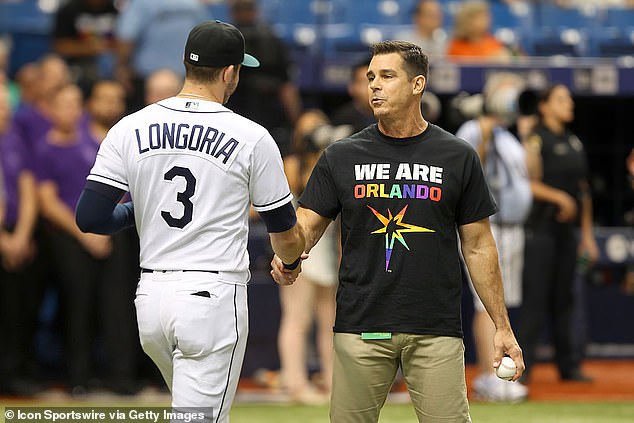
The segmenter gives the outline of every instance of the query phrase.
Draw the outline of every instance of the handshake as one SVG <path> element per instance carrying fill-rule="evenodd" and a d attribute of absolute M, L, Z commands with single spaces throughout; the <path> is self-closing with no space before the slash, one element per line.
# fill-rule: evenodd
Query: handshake
<path fill-rule="evenodd" d="M 310 256 L 306 253 L 302 253 L 297 262 L 290 265 L 285 265 L 280 258 L 275 254 L 272 260 L 271 265 L 272 269 L 270 273 L 272 277 L 278 285 L 283 286 L 292 285 L 295 281 L 301 272 L 301 262 Z"/>

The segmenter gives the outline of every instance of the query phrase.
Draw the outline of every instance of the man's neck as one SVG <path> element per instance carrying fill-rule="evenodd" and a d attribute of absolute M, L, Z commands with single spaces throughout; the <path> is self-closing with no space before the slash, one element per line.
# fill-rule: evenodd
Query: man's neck
<path fill-rule="evenodd" d="M 543 118 L 543 124 L 552 132 L 557 135 L 562 135 L 565 131 L 565 124 L 564 124 L 560 121 L 556 119 L 547 116 Z"/>
<path fill-rule="evenodd" d="M 53 127 L 50 131 L 48 137 L 49 143 L 53 145 L 62 146 L 67 146 L 75 144 L 77 141 L 77 136 L 78 132 L 77 129 L 63 128 L 57 127 Z"/>
<path fill-rule="evenodd" d="M 428 123 L 419 112 L 412 119 L 400 117 L 396 118 L 385 118 L 379 119 L 378 125 L 380 130 L 384 135 L 395 138 L 406 138 L 416 136 L 422 134 L 428 126 Z"/>
<path fill-rule="evenodd" d="M 211 101 L 223 104 L 223 96 L 222 89 L 215 85 L 206 85 L 193 83 L 189 81 L 185 81 L 184 85 L 182 89 L 177 96 L 184 98 L 191 98 L 195 99 Z"/>

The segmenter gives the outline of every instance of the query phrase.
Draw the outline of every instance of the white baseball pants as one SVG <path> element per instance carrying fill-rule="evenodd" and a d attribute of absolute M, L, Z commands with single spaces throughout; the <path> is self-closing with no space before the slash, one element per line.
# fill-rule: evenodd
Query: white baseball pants
<path fill-rule="evenodd" d="M 222 282 L 222 273 L 169 271 L 164 272 L 142 273 L 137 289 L 135 302 L 141 343 L 144 350 L 159 368 L 172 394 L 172 407 L 180 409 L 204 409 L 209 416 L 207 422 L 229 422 L 229 413 L 236 391 L 245 351 L 248 331 L 247 285 Z"/>

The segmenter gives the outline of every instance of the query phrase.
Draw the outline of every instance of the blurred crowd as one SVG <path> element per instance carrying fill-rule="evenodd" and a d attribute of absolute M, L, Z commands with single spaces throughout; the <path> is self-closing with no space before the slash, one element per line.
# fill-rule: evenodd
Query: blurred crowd
<path fill-rule="evenodd" d="M 81 396 L 98 387 L 124 395 L 137 393 L 145 384 L 161 384 L 159 377 L 139 347 L 133 301 L 138 275 L 138 242 L 134 229 L 108 237 L 81 233 L 74 221 L 75 207 L 104 135 L 125 114 L 177 94 L 183 81 L 182 42 L 193 25 L 213 17 L 199 0 L 136 0 L 125 2 L 102 0 L 71 0 L 62 4 L 56 14 L 50 53 L 21 67 L 12 78 L 0 69 L 0 323 L 6 344 L 0 351 L 0 394 L 32 395 L 51 383 L 63 385 L 72 395 Z M 427 91 L 421 105 L 425 117 L 433 124 L 443 115 L 453 117 L 454 125 L 478 151 L 502 211 L 494 222 L 498 227 L 503 271 L 509 281 L 507 306 L 519 309 L 527 298 L 530 310 L 516 323 L 528 365 L 534 363 L 538 335 L 549 316 L 556 322 L 553 334 L 560 374 L 563 379 L 590 381 L 581 371 L 582 347 L 573 338 L 570 316 L 583 301 L 572 294 L 577 256 L 593 261 L 598 254 L 592 233 L 591 200 L 587 191 L 587 165 L 582 142 L 565 128 L 574 118 L 572 97 L 564 85 L 541 93 L 531 92 L 517 76 L 505 75 L 489 82 L 481 96 L 459 97 L 444 112 L 437 97 Z M 265 126 L 278 142 L 292 191 L 299 197 L 322 150 L 331 144 L 375 122 L 368 101 L 366 69 L 370 58 L 351 66 L 347 102 L 327 113 L 302 97 L 293 77 L 293 65 L 286 46 L 260 15 L 256 0 L 230 1 L 231 20 L 245 35 L 247 50 L 261 60 L 260 69 L 242 69 L 240 85 L 227 107 Z M 338 229 L 336 223 L 314 250 L 295 286 L 280 290 L 281 320 L 278 343 L 281 371 L 259 381 L 266 385 L 285 389 L 293 401 L 304 403 L 325 402 L 330 388 L 332 329 L 339 256 Z M 443 12 L 437 0 L 420 0 L 413 12 L 411 29 L 397 37 L 420 44 L 432 59 L 471 57 L 497 61 L 525 53 L 493 37 L 488 1 L 464 1 L 455 16 L 452 34 L 443 31 Z M 518 400 L 528 396 L 527 387 L 492 378 L 488 358 L 492 336 L 487 314 L 476 305 L 480 318 L 474 320 L 481 371 L 476 388 L 482 399 L 495 401 Z M 312 348 L 319 358 L 320 377 L 311 378 L 305 361 Z M 0 41 L 0 67 L 8 70 L 9 45 Z M 525 194 L 523 210 L 511 210 L 520 201 L 509 197 L 519 185 Z M 564 156 L 571 158 L 569 170 L 553 165 Z M 582 242 L 576 240 L 575 229 L 582 227 Z M 589 3 L 559 0 L 567 6 Z M 527 267 L 543 271 L 538 275 L 525 271 Z M 554 263 L 555 252 L 567 258 Z M 610 2 L 633 6 L 631 0 Z M 314 346 L 312 339 L 313 321 L 316 325 Z"/>

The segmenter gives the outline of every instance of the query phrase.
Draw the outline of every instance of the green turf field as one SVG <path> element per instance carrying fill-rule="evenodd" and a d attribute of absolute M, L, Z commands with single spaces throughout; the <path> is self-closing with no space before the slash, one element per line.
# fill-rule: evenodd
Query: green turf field
<path fill-rule="evenodd" d="M 472 403 L 471 408 L 473 423 L 607 423 L 634 422 L 634 402 L 627 403 L 621 402 L 528 402 L 520 404 L 494 404 Z M 231 415 L 231 423 L 328 423 L 328 408 L 324 406 L 315 407 L 305 406 L 263 405 L 249 405 L 239 404 L 234 406 Z M 382 410 L 380 423 L 395 423 L 416 422 L 412 406 L 408 404 L 388 404 Z M 94 404 L 84 402 L 71 404 L 62 404 L 67 407 L 105 407 L 104 403 Z M 1 412 L 0 422 L 5 423 L 3 406 Z M 30 403 L 29 406 L 51 406 L 51 404 L 38 404 Z M 129 407 L 134 405 L 126 403 L 121 405 Z M 12 403 L 13 408 L 19 404 Z"/>
<path fill-rule="evenodd" d="M 471 408 L 472 419 L 474 423 L 502 423 L 506 422 L 519 423 L 601 423 L 634 422 L 634 403 L 610 402 L 583 403 L 539 402 L 528 402 L 520 404 L 494 404 L 472 403 Z M 248 423 L 252 422 L 265 423 L 319 423 L 328 422 L 328 407 L 269 406 L 235 405 L 231 414 L 231 423 Z M 380 423 L 394 423 L 417 422 L 412 406 L 408 404 L 399 405 L 391 404 L 384 407 L 380 419 Z"/>

